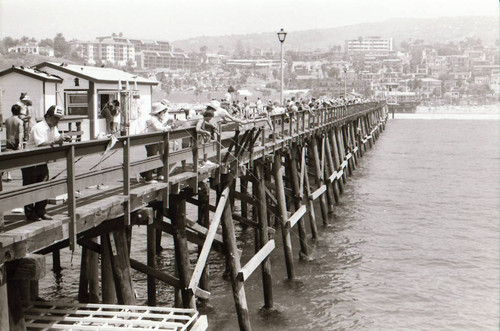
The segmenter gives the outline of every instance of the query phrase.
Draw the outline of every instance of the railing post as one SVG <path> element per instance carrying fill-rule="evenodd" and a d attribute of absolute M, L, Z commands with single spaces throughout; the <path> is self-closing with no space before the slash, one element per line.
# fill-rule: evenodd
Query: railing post
<path fill-rule="evenodd" d="M 75 158 L 75 149 L 74 145 L 70 145 L 66 159 L 67 163 L 67 182 L 68 204 L 68 213 L 70 218 L 69 229 L 69 235 L 70 249 L 74 252 L 76 245 L 76 208 L 75 185 L 75 168 L 74 164 Z"/>
<path fill-rule="evenodd" d="M 128 197 L 124 204 L 124 221 L 126 225 L 130 225 L 130 205 L 129 201 L 130 195 L 130 137 L 126 136 L 123 142 L 123 194 Z"/>

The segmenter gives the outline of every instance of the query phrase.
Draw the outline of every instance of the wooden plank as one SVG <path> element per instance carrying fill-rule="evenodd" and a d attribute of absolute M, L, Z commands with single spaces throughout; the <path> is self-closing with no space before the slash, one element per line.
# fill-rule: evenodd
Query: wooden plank
<path fill-rule="evenodd" d="M 326 190 L 326 185 L 322 185 L 315 191 L 310 195 L 310 199 L 315 200 L 323 194 Z"/>
<path fill-rule="evenodd" d="M 242 267 L 238 273 L 238 277 L 242 282 L 246 281 L 255 270 L 270 253 L 274 250 L 275 246 L 275 240 L 270 240 L 250 259 L 244 267 Z"/>
<path fill-rule="evenodd" d="M 229 197 L 230 188 L 226 187 L 222 193 L 220 197 L 214 217 L 210 224 L 202 249 L 199 255 L 197 263 L 195 267 L 188 287 L 193 291 L 197 287 L 204 268 L 218 227 L 220 223 L 221 217 Z"/>
<path fill-rule="evenodd" d="M 337 174 L 337 180 L 341 178 L 342 178 L 342 177 L 344 173 L 343 169 L 342 171 L 341 169 Z"/>
<path fill-rule="evenodd" d="M 305 213 L 306 213 L 307 209 L 305 205 L 302 205 L 299 209 L 295 211 L 295 212 L 288 220 L 289 223 L 291 228 L 300 220 Z"/>
<path fill-rule="evenodd" d="M 336 171 L 334 171 L 330 177 L 328 179 L 332 184 L 336 179 L 340 178 L 338 176 L 338 172 Z"/>
<path fill-rule="evenodd" d="M 182 285 L 179 279 L 167 273 L 158 270 L 136 260 L 131 258 L 130 260 L 130 264 L 132 268 L 145 274 L 153 277 L 159 280 L 176 288 L 182 288 Z M 209 299 L 211 295 L 210 292 L 205 291 L 197 287 L 194 292 L 195 296 L 205 299 Z"/>

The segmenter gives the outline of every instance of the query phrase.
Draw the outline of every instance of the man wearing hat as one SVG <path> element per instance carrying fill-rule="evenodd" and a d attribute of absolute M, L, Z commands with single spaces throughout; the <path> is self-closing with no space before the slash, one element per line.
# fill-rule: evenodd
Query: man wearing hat
<path fill-rule="evenodd" d="M 222 108 L 220 103 L 216 100 L 212 100 L 208 105 L 207 103 L 206 109 L 213 109 L 215 118 L 220 118 L 225 121 L 230 121 L 242 124 L 246 123 L 246 121 L 238 118 L 229 114 L 229 113 L 226 109 Z"/>
<path fill-rule="evenodd" d="M 71 139 L 67 135 L 59 133 L 57 126 L 64 113 L 61 107 L 53 105 L 49 108 L 44 116 L 44 120 L 34 125 L 31 130 L 26 149 L 33 149 L 39 147 L 51 146 L 52 147 L 57 144 L 62 145 L 64 141 Z M 47 164 L 42 164 L 20 169 L 22 170 L 23 186 L 45 181 L 49 181 L 49 172 Z M 46 214 L 47 199 L 42 201 L 39 201 L 34 204 L 29 204 L 24 207 L 25 214 L 28 220 L 32 221 L 45 220 L 51 220 L 52 218 Z"/>
<path fill-rule="evenodd" d="M 158 102 L 153 104 L 152 110 L 150 116 L 146 122 L 146 132 L 150 133 L 157 132 L 167 131 L 172 128 L 168 125 L 163 125 L 168 116 L 168 111 L 171 107 L 171 103 L 166 100 L 162 100 L 162 102 Z M 158 154 L 161 144 L 155 143 L 156 144 L 147 145 L 145 146 L 148 157 L 153 156 Z M 147 183 L 156 183 L 157 181 L 153 179 L 153 169 L 145 172 L 141 173 L 141 175 Z M 163 168 L 159 168 L 155 171 L 160 174 L 162 169 Z"/>

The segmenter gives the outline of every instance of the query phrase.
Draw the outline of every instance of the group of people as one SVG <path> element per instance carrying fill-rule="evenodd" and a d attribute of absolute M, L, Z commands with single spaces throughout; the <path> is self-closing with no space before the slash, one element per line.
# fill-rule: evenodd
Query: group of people
<path fill-rule="evenodd" d="M 63 109 L 58 106 L 51 106 L 46 112 L 43 120 L 31 126 L 29 123 L 31 116 L 30 112 L 31 102 L 27 103 L 15 103 L 11 108 L 12 116 L 5 121 L 6 127 L 6 149 L 13 151 L 48 146 L 61 145 L 70 138 L 64 134 L 59 133 L 57 126 L 64 113 Z M 49 180 L 49 171 L 47 163 L 26 167 L 21 169 L 23 186 Z M 30 221 L 47 220 L 53 219 L 46 213 L 47 199 L 30 204 L 24 206 L 25 217 Z M 21 101 L 30 101 L 25 94 L 21 94 Z M 26 131 L 28 126 L 29 132 Z M 9 173 L 7 179 L 9 181 Z"/>
<path fill-rule="evenodd" d="M 269 118 L 270 115 L 282 113 L 292 113 L 307 110 L 313 117 L 315 110 L 327 107 L 333 107 L 351 104 L 369 102 L 370 100 L 361 98 L 349 99 L 340 98 L 334 99 L 321 98 L 297 99 L 293 97 L 282 106 L 270 100 L 265 105 L 259 98 L 255 104 L 251 104 L 246 98 L 243 102 L 235 101 L 231 103 L 224 99 L 220 101 L 212 100 L 208 103 L 203 111 L 199 113 L 190 108 L 185 109 L 185 120 L 174 120 L 168 112 L 177 108 L 167 100 L 153 103 L 151 111 L 144 122 L 144 127 L 141 133 L 162 132 L 181 127 L 194 125 L 197 131 L 205 141 L 213 140 L 218 132 L 218 122 L 231 122 L 243 124 L 258 118 L 266 118 L 272 129 L 272 123 Z M 30 124 L 32 103 L 27 94 L 22 93 L 19 102 L 11 107 L 12 116 L 5 121 L 7 134 L 6 149 L 11 150 L 33 149 L 31 148 L 60 145 L 71 138 L 64 134 L 60 134 L 57 128 L 57 124 L 64 115 L 63 109 L 58 106 L 51 106 L 46 112 L 43 120 L 32 126 Z M 27 185 L 49 180 L 49 170 L 47 164 L 41 164 L 21 169 L 22 173 L 23 185 Z M 120 101 L 114 100 L 107 105 L 101 114 L 106 118 L 108 135 L 114 135 L 119 131 L 120 115 Z M 47 200 L 24 206 L 26 218 L 31 221 L 52 219 L 46 213 Z M 154 183 L 164 178 L 161 168 L 144 172 L 140 174 L 146 183 Z M 145 146 L 148 157 L 159 154 L 161 144 L 151 144 Z M 201 166 L 211 164 L 205 153 Z"/>

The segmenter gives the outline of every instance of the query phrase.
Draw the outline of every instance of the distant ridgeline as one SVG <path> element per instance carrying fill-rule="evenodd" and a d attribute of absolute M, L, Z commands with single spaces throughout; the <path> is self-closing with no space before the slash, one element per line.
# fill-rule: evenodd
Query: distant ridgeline
<path fill-rule="evenodd" d="M 498 18 L 494 16 L 482 17 L 477 17 L 411 18 L 396 18 L 381 22 L 367 23 L 324 29 L 316 29 L 304 31 L 295 31 L 287 36 L 286 42 L 288 50 L 302 49 L 328 49 L 333 45 L 344 45 L 345 40 L 358 38 L 360 36 L 371 35 L 375 30 L 378 36 L 391 37 L 395 40 L 395 48 L 398 49 L 402 40 L 420 39 L 426 42 L 456 42 L 472 36 L 481 38 L 483 44 L 493 44 L 498 38 L 499 33 Z M 210 37 L 206 36 L 176 41 L 172 43 L 175 48 L 180 48 L 186 51 L 198 51 L 201 45 L 206 45 L 209 51 L 218 50 L 220 46 L 231 52 L 239 44 L 245 48 L 278 49 L 278 42 L 274 32 L 254 34 Z"/>

